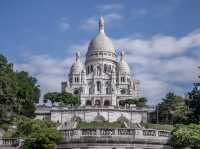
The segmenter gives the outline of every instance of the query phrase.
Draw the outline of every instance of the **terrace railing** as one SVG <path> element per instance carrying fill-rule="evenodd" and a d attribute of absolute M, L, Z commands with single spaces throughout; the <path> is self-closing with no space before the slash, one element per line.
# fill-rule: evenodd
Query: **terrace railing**
<path fill-rule="evenodd" d="M 121 140 L 126 140 L 126 137 L 128 141 L 141 140 L 151 140 L 155 142 L 155 141 L 168 142 L 171 136 L 170 131 L 161 130 L 151 129 L 122 129 L 124 128 L 118 129 L 114 129 L 105 128 L 101 129 L 71 129 L 61 130 L 61 132 L 63 132 L 65 140 L 71 141 L 81 139 L 79 140 L 84 140 L 84 138 L 88 138 L 89 137 L 93 139 L 95 138 L 96 141 L 98 141 L 98 137 L 101 141 L 104 138 L 108 139 L 106 141 L 110 140 L 113 141 L 118 140 L 119 142 L 121 138 Z"/>

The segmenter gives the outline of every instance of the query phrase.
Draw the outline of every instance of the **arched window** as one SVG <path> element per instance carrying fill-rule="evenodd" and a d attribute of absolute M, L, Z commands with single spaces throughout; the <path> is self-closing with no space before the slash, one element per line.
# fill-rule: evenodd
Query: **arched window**
<path fill-rule="evenodd" d="M 121 82 L 125 82 L 125 77 L 121 77 Z"/>
<path fill-rule="evenodd" d="M 101 91 L 101 82 L 99 81 L 97 81 L 97 91 Z"/>
<path fill-rule="evenodd" d="M 130 82 L 130 80 L 131 79 L 127 78 L 127 82 Z"/>
<path fill-rule="evenodd" d="M 91 100 L 87 100 L 86 103 L 87 106 L 91 106 L 92 104 Z"/>
<path fill-rule="evenodd" d="M 104 64 L 104 72 L 107 72 L 107 66 L 108 65 Z"/>
<path fill-rule="evenodd" d="M 125 106 L 125 100 L 120 100 L 119 103 L 120 106 Z"/>
<path fill-rule="evenodd" d="M 109 100 L 105 100 L 104 102 L 104 106 L 110 106 L 110 101 Z"/>
<path fill-rule="evenodd" d="M 90 87 L 89 90 L 89 94 L 93 93 L 92 92 Z"/>
<path fill-rule="evenodd" d="M 109 94 L 109 88 L 107 86 L 106 90 L 106 94 Z"/>
<path fill-rule="evenodd" d="M 126 92 L 126 88 L 125 90 L 124 88 L 120 90 L 121 94 L 125 94 Z"/>
<path fill-rule="evenodd" d="M 101 106 L 101 104 L 100 100 L 95 100 L 95 106 Z"/>
<path fill-rule="evenodd" d="M 79 94 L 79 90 L 77 89 L 75 89 L 74 92 L 75 95 L 78 95 Z"/>
<path fill-rule="evenodd" d="M 101 74 L 101 69 L 99 65 L 97 68 L 97 75 L 100 76 Z"/>
<path fill-rule="evenodd" d="M 87 74 L 89 74 L 89 66 L 87 66 Z"/>
<path fill-rule="evenodd" d="M 90 68 L 90 72 L 93 72 L 93 65 L 91 65 Z"/>

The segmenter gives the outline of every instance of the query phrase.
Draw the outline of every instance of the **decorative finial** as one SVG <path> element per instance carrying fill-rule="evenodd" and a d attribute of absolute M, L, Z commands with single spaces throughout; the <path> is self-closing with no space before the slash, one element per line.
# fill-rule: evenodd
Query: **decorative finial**
<path fill-rule="evenodd" d="M 121 57 L 121 61 L 124 60 L 124 56 L 125 54 L 123 48 L 120 53 Z"/>
<path fill-rule="evenodd" d="M 76 52 L 76 60 L 77 62 L 80 58 L 80 51 L 78 49 Z"/>
<path fill-rule="evenodd" d="M 100 16 L 99 23 L 99 30 L 100 32 L 104 32 L 104 20 L 102 16 Z"/>

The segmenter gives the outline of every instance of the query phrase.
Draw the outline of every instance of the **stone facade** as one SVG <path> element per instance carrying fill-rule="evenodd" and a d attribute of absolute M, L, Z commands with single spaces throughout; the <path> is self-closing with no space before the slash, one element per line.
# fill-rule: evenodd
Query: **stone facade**
<path fill-rule="evenodd" d="M 122 117 L 126 118 L 129 122 L 134 123 L 146 123 L 148 119 L 147 115 L 150 110 L 152 111 L 155 110 L 151 107 L 137 108 L 132 108 L 124 109 L 109 107 L 100 108 L 96 107 L 81 107 L 75 108 L 55 106 L 56 107 L 49 107 L 49 108 L 41 106 L 40 107 L 38 106 L 36 113 L 36 119 L 50 119 L 56 123 L 60 123 L 62 129 L 63 128 L 69 128 L 70 124 L 73 123 L 75 117 L 80 119 L 81 121 L 90 122 L 95 121 L 96 117 L 101 116 L 102 116 L 105 121 L 113 122 L 118 121 L 118 119 Z"/>
<path fill-rule="evenodd" d="M 81 105 L 83 106 L 87 105 L 92 106 L 118 106 L 120 100 L 124 100 L 130 98 L 137 98 L 139 95 L 139 81 L 132 79 L 129 67 L 125 59 L 125 55 L 123 49 L 120 54 L 121 56 L 119 62 L 117 61 L 116 54 L 114 47 L 111 41 L 104 31 L 104 21 L 102 16 L 99 21 L 99 31 L 95 37 L 91 40 L 88 49 L 84 66 L 81 61 L 79 52 L 76 53 L 76 57 L 75 61 L 72 66 L 69 75 L 69 80 L 62 83 L 62 91 L 70 92 L 77 96 L 80 96 L 81 100 Z"/>

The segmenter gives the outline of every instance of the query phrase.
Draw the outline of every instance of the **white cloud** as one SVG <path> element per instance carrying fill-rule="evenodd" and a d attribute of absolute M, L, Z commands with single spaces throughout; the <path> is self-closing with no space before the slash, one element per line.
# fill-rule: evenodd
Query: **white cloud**
<path fill-rule="evenodd" d="M 123 9 L 123 5 L 119 4 L 106 4 L 104 5 L 98 6 L 98 10 L 101 12 L 115 11 L 117 11 Z"/>
<path fill-rule="evenodd" d="M 149 12 L 145 9 L 143 9 L 135 10 L 135 9 L 131 11 L 130 14 L 131 19 L 136 19 L 140 17 L 144 16 Z"/>
<path fill-rule="evenodd" d="M 36 55 L 38 56 L 32 55 L 26 55 L 26 57 L 24 59 L 24 63 L 17 64 L 15 65 L 15 69 L 19 70 L 23 70 L 27 71 L 32 75 L 38 79 L 38 83 L 41 87 L 42 93 L 44 93 L 50 91 L 60 91 L 60 85 L 61 81 L 66 80 L 67 78 L 68 71 L 74 59 L 73 57 L 68 57 L 64 59 L 58 59 L 51 57 L 47 55 Z"/>
<path fill-rule="evenodd" d="M 61 22 L 60 25 L 61 29 L 66 30 L 68 30 L 70 28 L 70 24 L 66 22 Z"/>
<path fill-rule="evenodd" d="M 199 51 L 200 47 L 200 33 L 198 30 L 180 38 L 177 38 L 172 36 L 156 35 L 149 39 L 135 38 L 128 37 L 119 39 L 114 39 L 114 46 L 125 50 L 127 54 L 126 58 L 130 65 L 135 75 L 135 77 L 141 81 L 141 88 L 142 94 L 148 97 L 153 101 L 157 101 L 169 91 L 175 91 L 179 94 L 183 94 L 185 85 L 191 85 L 197 79 L 198 73 L 197 66 L 200 65 L 199 57 L 200 53 Z"/>
<path fill-rule="evenodd" d="M 63 17 L 62 17 L 59 22 L 58 24 L 60 29 L 64 30 L 65 31 L 69 29 L 70 29 L 71 26 L 70 25 L 67 18 Z"/>
<path fill-rule="evenodd" d="M 176 54 L 180 54 L 192 48 L 195 48 L 200 47 L 200 32 L 196 31 L 195 31 L 181 38 L 177 38 L 172 36 L 158 35 L 156 35 L 149 39 L 142 39 L 130 38 L 128 37 L 115 40 L 114 38 L 114 41 L 117 47 L 125 49 L 127 49 L 129 53 L 135 54 L 150 55 L 164 56 L 168 56 Z"/>
<path fill-rule="evenodd" d="M 97 28 L 98 24 L 97 25 L 97 21 L 94 17 L 90 17 L 92 18 L 89 18 L 84 21 L 83 22 L 81 26 L 81 28 L 89 30 L 93 30 L 93 29 Z"/>
<path fill-rule="evenodd" d="M 119 20 L 123 19 L 123 16 L 117 13 L 112 13 L 104 15 L 105 22 L 107 23 L 111 23 L 115 21 L 119 21 Z"/>

